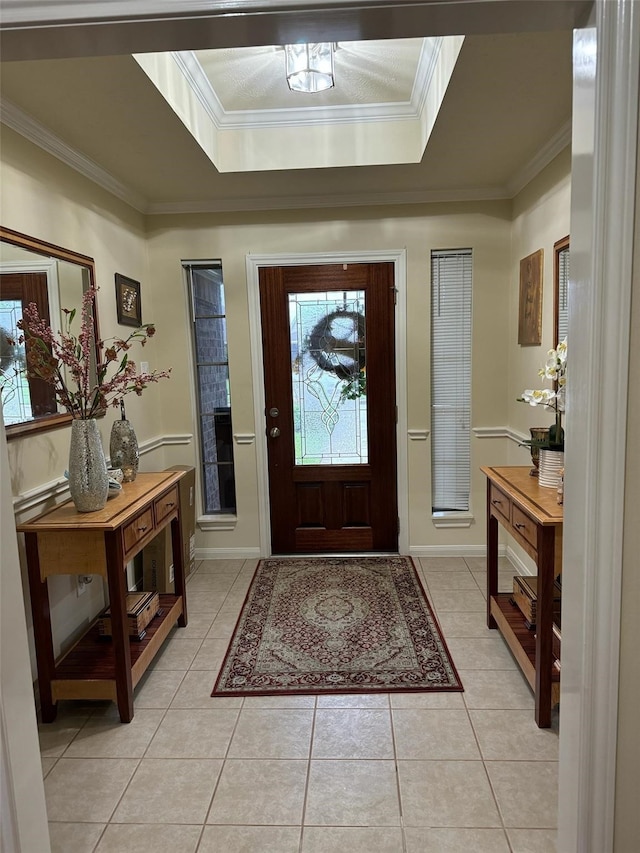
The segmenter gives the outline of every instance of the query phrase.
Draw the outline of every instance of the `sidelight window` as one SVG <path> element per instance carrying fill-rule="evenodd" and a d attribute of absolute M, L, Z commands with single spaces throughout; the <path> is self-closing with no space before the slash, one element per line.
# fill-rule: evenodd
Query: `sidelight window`
<path fill-rule="evenodd" d="M 472 253 L 470 249 L 435 251 L 431 252 L 431 443 L 432 465 L 432 512 L 443 514 L 468 511 L 470 504 L 471 472 L 470 433 L 471 405 L 472 264 Z"/>
<path fill-rule="evenodd" d="M 236 510 L 235 481 L 227 339 L 226 311 L 222 268 L 219 261 L 184 263 L 190 294 L 192 331 L 199 428 L 199 442 L 205 515 L 234 514 Z"/>

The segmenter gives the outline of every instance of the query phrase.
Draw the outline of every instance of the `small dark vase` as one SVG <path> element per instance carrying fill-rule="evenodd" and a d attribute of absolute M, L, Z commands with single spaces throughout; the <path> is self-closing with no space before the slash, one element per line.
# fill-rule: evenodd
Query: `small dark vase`
<path fill-rule="evenodd" d="M 550 427 L 530 427 L 531 441 L 530 448 L 533 467 L 529 472 L 531 477 L 538 477 L 539 469 L 539 451 L 541 446 L 548 446 Z"/>
<path fill-rule="evenodd" d="M 123 482 L 133 482 L 137 475 L 139 460 L 139 452 L 136 434 L 130 422 L 126 419 L 123 400 L 121 404 L 121 420 L 113 422 L 110 438 L 110 463 L 112 467 L 121 469 L 123 474 Z"/>

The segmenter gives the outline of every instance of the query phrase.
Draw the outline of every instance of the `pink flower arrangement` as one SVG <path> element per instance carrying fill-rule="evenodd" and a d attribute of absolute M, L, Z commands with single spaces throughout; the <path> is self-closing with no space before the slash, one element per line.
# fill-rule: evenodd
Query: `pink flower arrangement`
<path fill-rule="evenodd" d="M 57 401 L 75 418 L 86 420 L 93 418 L 109 406 L 118 407 L 124 396 L 134 391 L 139 397 L 148 385 L 169 377 L 171 370 L 138 373 L 135 361 L 129 358 L 128 351 L 137 340 L 143 346 L 155 333 L 154 324 L 146 324 L 136 329 L 125 339 L 114 338 L 108 347 L 105 341 L 97 341 L 99 358 L 96 368 L 97 381 L 93 382 L 90 368 L 94 357 L 95 328 L 92 310 L 98 288 L 92 287 L 84 293 L 81 311 L 81 327 L 77 338 L 70 330 L 77 310 L 62 309 L 65 316 L 65 330 L 56 336 L 47 322 L 40 318 L 37 305 L 31 302 L 23 311 L 23 317 L 17 324 L 22 331 L 19 342 L 25 342 L 28 377 L 41 379 L 54 386 Z M 108 379 L 107 375 L 110 370 L 114 371 Z"/>

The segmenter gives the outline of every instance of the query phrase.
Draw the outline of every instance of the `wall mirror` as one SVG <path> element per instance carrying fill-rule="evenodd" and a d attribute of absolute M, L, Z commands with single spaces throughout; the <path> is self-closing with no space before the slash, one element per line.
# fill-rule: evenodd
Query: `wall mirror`
<path fill-rule="evenodd" d="M 570 255 L 569 246 L 569 235 L 554 243 L 554 339 L 553 344 L 554 348 L 567 337 L 568 329 L 568 310 L 567 305 Z"/>
<path fill-rule="evenodd" d="M 38 305 L 40 316 L 47 319 L 54 332 L 64 328 L 62 309 L 78 309 L 73 328 L 79 333 L 82 298 L 87 289 L 95 283 L 95 266 L 92 258 L 36 239 L 0 226 L 0 392 L 7 439 L 60 427 L 71 422 L 71 415 L 56 403 L 53 387 L 42 380 L 28 380 L 24 371 L 25 359 L 24 345 L 7 343 L 7 337 L 17 339 L 20 333 L 16 325 L 22 314 L 22 306 L 34 302 Z M 95 304 L 94 319 L 97 341 L 99 337 Z M 95 362 L 93 366 L 95 380 Z"/>

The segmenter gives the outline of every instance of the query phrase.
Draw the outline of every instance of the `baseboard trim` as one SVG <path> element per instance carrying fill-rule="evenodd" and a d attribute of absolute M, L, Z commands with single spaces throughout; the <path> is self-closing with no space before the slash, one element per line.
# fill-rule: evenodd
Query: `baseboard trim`
<path fill-rule="evenodd" d="M 416 546 L 410 547 L 409 551 L 409 555 L 416 558 L 425 557 L 482 557 L 486 556 L 486 547 L 483 543 L 476 545 L 438 545 Z M 506 545 L 499 545 L 499 556 L 506 556 Z"/>
<path fill-rule="evenodd" d="M 200 548 L 195 550 L 195 555 L 196 561 L 201 560 L 226 559 L 259 559 L 263 556 L 260 552 L 260 547 L 251 548 L 253 547 L 245 548 L 240 547 L 238 548 Z"/>

